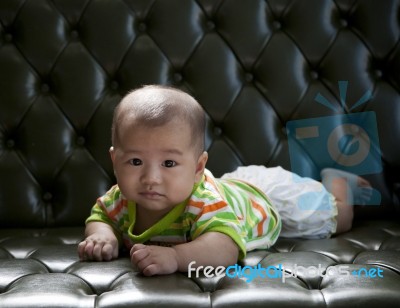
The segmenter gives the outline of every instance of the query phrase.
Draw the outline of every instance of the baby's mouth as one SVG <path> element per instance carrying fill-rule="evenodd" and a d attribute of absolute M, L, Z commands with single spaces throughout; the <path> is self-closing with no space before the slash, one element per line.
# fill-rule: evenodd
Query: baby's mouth
<path fill-rule="evenodd" d="M 164 197 L 164 195 L 160 193 L 153 191 L 142 191 L 144 192 L 140 192 L 139 195 L 145 198 L 150 199 L 159 199 L 163 197 Z"/>

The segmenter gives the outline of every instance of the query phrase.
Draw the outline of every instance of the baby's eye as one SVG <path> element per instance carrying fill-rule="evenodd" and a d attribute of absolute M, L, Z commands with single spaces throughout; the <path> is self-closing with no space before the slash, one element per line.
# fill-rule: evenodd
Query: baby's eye
<path fill-rule="evenodd" d="M 168 168 L 170 168 L 176 166 L 176 162 L 172 160 L 168 160 L 164 161 L 162 165 Z"/>
<path fill-rule="evenodd" d="M 135 158 L 130 160 L 129 159 L 129 164 L 134 165 L 132 166 L 137 166 L 142 165 L 142 161 L 139 159 Z"/>

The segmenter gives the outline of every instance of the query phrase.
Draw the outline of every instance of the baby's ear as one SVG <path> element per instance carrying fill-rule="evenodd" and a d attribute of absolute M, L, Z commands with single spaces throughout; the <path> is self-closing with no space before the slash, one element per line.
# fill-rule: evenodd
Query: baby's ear
<path fill-rule="evenodd" d="M 199 157 L 198 161 L 197 162 L 196 172 L 195 179 L 196 182 L 199 182 L 202 178 L 204 171 L 208 158 L 208 154 L 205 150 Z"/>
<path fill-rule="evenodd" d="M 111 146 L 109 150 L 110 156 L 113 163 L 114 163 L 115 157 L 115 150 L 113 146 Z"/>

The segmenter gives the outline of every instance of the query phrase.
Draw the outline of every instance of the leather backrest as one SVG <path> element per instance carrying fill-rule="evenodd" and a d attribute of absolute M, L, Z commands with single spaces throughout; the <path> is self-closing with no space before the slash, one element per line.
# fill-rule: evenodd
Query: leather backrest
<path fill-rule="evenodd" d="M 192 94 L 205 108 L 208 120 L 206 143 L 210 158 L 208 167 L 217 175 L 246 164 L 280 165 L 291 170 L 300 159 L 300 168 L 316 173 L 307 146 L 291 152 L 289 143 L 293 138 L 287 124 L 304 119 L 340 116 L 347 113 L 374 112 L 379 145 L 370 163 L 380 165 L 383 169 L 366 175 L 382 193 L 382 207 L 367 210 L 374 216 L 391 216 L 398 203 L 400 152 L 399 99 L 400 81 L 399 6 L 398 1 L 290 0 L 196 0 L 9 0 L 0 2 L 0 226 L 27 226 L 82 225 L 97 197 L 115 181 L 109 157 L 111 116 L 115 106 L 126 92 L 143 84 L 166 84 L 176 86 Z M 320 138 L 320 147 L 326 147 L 327 138 Z M 344 97 L 347 104 L 344 112 L 341 108 Z M 366 94 L 365 104 L 359 100 Z"/>

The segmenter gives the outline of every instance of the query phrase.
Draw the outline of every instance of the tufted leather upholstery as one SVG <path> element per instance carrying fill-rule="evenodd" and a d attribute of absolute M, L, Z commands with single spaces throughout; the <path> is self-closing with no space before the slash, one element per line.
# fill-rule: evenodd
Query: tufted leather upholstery
<path fill-rule="evenodd" d="M 47 307 L 190 306 L 219 307 L 236 305 L 330 307 L 377 305 L 396 306 L 400 301 L 400 229 L 399 218 L 400 162 L 400 109 L 400 34 L 398 1 L 312 0 L 245 0 L 3 0 L 0 4 L 0 307 Z M 280 239 L 271 250 L 250 253 L 243 265 L 320 266 L 324 269 L 347 264 L 351 270 L 367 267 L 378 267 L 384 270 L 384 278 L 300 275 L 285 282 L 270 278 L 258 278 L 248 284 L 242 279 L 220 277 L 195 279 L 183 274 L 146 278 L 133 271 L 126 256 L 108 263 L 78 262 L 76 247 L 83 235 L 83 224 L 97 196 L 103 193 L 114 181 L 109 157 L 111 113 L 126 91 L 141 85 L 153 83 L 174 85 L 194 95 L 204 107 L 208 116 L 206 142 L 210 157 L 208 167 L 218 176 L 241 165 L 254 164 L 291 168 L 286 125 L 289 121 L 335 115 L 339 113 L 315 101 L 319 93 L 335 106 L 341 106 L 338 85 L 339 80 L 349 81 L 346 101 L 351 106 L 370 89 L 372 94 L 368 102 L 346 112 L 375 112 L 381 154 L 374 158 L 382 164 L 382 172 L 365 175 L 382 194 L 381 206 L 356 207 L 356 224 L 351 232 L 326 240 Z M 309 153 L 305 148 L 301 156 L 306 170 Z"/>

